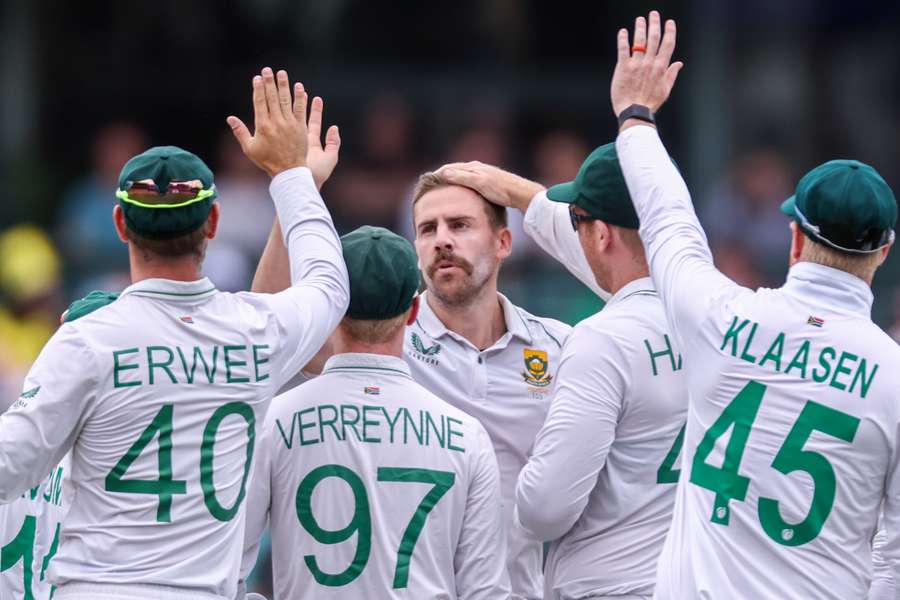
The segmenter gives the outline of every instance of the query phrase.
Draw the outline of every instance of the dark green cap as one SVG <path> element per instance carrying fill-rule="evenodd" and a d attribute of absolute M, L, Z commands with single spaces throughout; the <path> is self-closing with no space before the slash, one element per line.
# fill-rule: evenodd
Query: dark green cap
<path fill-rule="evenodd" d="M 613 225 L 631 229 L 639 229 L 639 221 L 623 176 L 617 156 L 614 142 L 598 147 L 586 158 L 573 181 L 553 186 L 547 190 L 547 196 L 550 200 L 574 205 L 583 209 L 590 215 Z"/>
<path fill-rule="evenodd" d="M 118 293 L 102 291 L 92 291 L 85 297 L 71 303 L 68 308 L 62 315 L 60 319 L 62 323 L 67 323 L 76 320 L 93 312 L 100 308 L 113 302 L 119 297 Z"/>
<path fill-rule="evenodd" d="M 198 156 L 175 146 L 160 146 L 151 148 L 143 153 L 134 157 L 127 162 L 120 173 L 118 189 L 116 195 L 124 213 L 126 223 L 133 232 L 150 239 L 169 239 L 190 233 L 201 227 L 208 217 L 213 201 L 217 196 L 213 180 L 213 173 Z M 180 182 L 198 180 L 202 181 L 203 189 L 197 198 L 175 204 L 150 205 L 129 198 L 127 191 L 130 183 L 151 179 L 160 190 L 166 190 L 171 182 Z"/>
<path fill-rule="evenodd" d="M 411 243 L 406 239 L 380 227 L 363 226 L 341 237 L 344 258 L 348 269 L 350 286 L 350 301 L 346 316 L 356 319 L 373 320 L 385 320 L 400 315 L 409 309 L 419 288 L 420 280 L 417 257 Z"/>
<path fill-rule="evenodd" d="M 894 234 L 893 229 L 897 219 L 897 204 L 892 190 L 873 167 L 854 160 L 832 160 L 816 167 L 804 176 L 798 183 L 795 194 L 781 204 L 782 212 L 793 218 L 808 237 L 838 250 L 851 253 L 867 253 L 875 251 L 892 241 Z"/>

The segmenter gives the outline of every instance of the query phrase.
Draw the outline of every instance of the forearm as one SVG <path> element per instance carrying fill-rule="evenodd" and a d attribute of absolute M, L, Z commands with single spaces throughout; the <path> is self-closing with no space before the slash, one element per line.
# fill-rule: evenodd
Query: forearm
<path fill-rule="evenodd" d="M 290 275 L 290 264 L 287 249 L 284 243 L 280 223 L 276 217 L 266 245 L 258 264 L 252 284 L 252 291 L 262 293 L 276 293 L 288 288 L 291 282 Z"/>
<path fill-rule="evenodd" d="M 304 167 L 283 172 L 273 179 L 270 189 L 275 205 L 290 266 L 290 280 L 292 285 L 310 285 L 319 287 L 328 293 L 330 299 L 343 313 L 349 301 L 349 283 L 340 241 L 330 216 L 316 188 L 310 171 Z M 266 274 L 283 277 L 283 261 L 278 261 L 277 253 L 266 258 Z M 271 238 L 269 246 L 278 246 Z"/>

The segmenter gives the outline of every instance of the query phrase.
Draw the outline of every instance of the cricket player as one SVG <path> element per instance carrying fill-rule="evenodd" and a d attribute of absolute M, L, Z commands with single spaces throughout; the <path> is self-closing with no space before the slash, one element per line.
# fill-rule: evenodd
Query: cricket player
<path fill-rule="evenodd" d="M 817 167 L 805 175 L 781 208 L 791 219 L 790 271 L 784 287 L 754 291 L 737 285 L 717 271 L 686 186 L 660 140 L 652 116 L 668 97 L 681 64 L 670 63 L 675 43 L 675 23 L 668 21 L 662 36 L 658 12 L 637 20 L 631 47 L 626 29 L 618 33 L 618 61 L 611 87 L 612 104 L 622 127 L 615 146 L 638 216 L 652 275 L 687 367 L 690 400 L 684 442 L 684 467 L 677 493 L 672 525 L 659 561 L 657 599 L 726 598 L 808 598 L 844 600 L 866 598 L 872 571 L 872 540 L 882 506 L 885 540 L 880 552 L 896 578 L 900 575 L 900 403 L 900 347 L 871 321 L 872 279 L 894 240 L 897 207 L 894 194 L 874 168 L 853 160 L 834 160 Z"/>
<path fill-rule="evenodd" d="M 478 421 L 441 400 L 413 380 L 409 366 L 401 357 L 406 326 L 415 321 L 421 303 L 416 296 L 420 281 L 415 252 L 408 241 L 382 228 L 362 227 L 341 238 L 350 279 L 351 305 L 334 335 L 334 353 L 320 376 L 276 398 L 260 435 L 259 460 L 250 485 L 244 576 L 253 568 L 267 515 L 271 524 L 275 599 L 376 599 L 505 599 L 509 597 L 496 458 L 487 433 Z"/>
<path fill-rule="evenodd" d="M 413 193 L 413 215 L 416 234 L 415 245 L 427 292 L 421 295 L 419 315 L 406 331 L 403 354 L 415 381 L 442 399 L 482 422 L 492 441 L 500 469 L 503 535 L 507 538 L 507 561 L 513 598 L 531 600 L 543 597 L 542 546 L 512 522 L 516 481 L 549 408 L 550 397 L 556 384 L 561 348 L 571 328 L 556 320 L 534 316 L 512 303 L 496 289 L 499 267 L 510 251 L 511 236 L 506 224 L 506 208 L 493 204 L 468 187 L 452 184 L 436 172 L 422 174 Z M 287 271 L 283 245 L 278 238 L 270 238 L 253 284 L 256 291 L 277 291 L 287 284 Z M 324 182 L 326 177 L 317 175 L 315 180 Z"/>
<path fill-rule="evenodd" d="M 245 154 L 272 177 L 270 190 L 282 223 L 293 276 L 291 287 L 278 295 L 220 293 L 200 272 L 206 242 L 214 237 L 219 216 L 212 173 L 197 156 L 173 146 L 153 148 L 129 161 L 121 171 L 114 216 L 117 233 L 128 245 L 133 284 L 111 303 L 61 327 L 45 347 L 25 380 L 25 392 L 0 419 L 0 502 L 10 502 L 41 481 L 68 451 L 72 452 L 71 478 L 74 496 L 61 528 L 59 549 L 50 566 L 48 580 L 57 587 L 55 599 L 232 599 L 236 591 L 244 526 L 243 502 L 254 453 L 257 424 L 263 419 L 272 395 L 317 351 L 346 310 L 350 290 L 338 238 L 306 164 L 306 95 L 298 83 L 292 95 L 286 72 L 266 69 L 253 82 L 255 135 L 235 116 L 228 120 Z"/>
<path fill-rule="evenodd" d="M 578 324 L 565 343 L 549 414 L 536 440 L 532 456 L 520 474 L 516 494 L 517 519 L 536 539 L 553 541 L 545 571 L 545 599 L 606 598 L 650 598 L 656 578 L 656 562 L 663 545 L 671 517 L 679 471 L 678 459 L 687 404 L 687 391 L 681 355 L 672 339 L 662 303 L 652 281 L 637 229 L 639 224 L 612 143 L 591 152 L 574 180 L 545 190 L 541 185 L 482 163 L 453 164 L 440 169 L 446 180 L 471 187 L 490 200 L 525 212 L 526 231 L 544 248 L 593 288 L 614 293 L 602 311 Z"/>

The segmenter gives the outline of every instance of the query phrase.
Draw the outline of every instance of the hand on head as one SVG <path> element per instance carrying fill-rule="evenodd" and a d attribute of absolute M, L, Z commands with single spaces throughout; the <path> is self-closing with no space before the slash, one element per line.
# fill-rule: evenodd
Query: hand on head
<path fill-rule="evenodd" d="M 540 184 L 503 170 L 497 167 L 475 161 L 464 163 L 451 163 L 443 166 L 436 172 L 449 183 L 470 188 L 489 201 L 497 205 L 524 210 L 533 196 L 544 189 Z"/>
<path fill-rule="evenodd" d="M 621 29 L 618 33 L 618 57 L 611 85 L 611 97 L 613 110 L 616 116 L 633 104 L 645 106 L 655 113 L 667 100 L 683 63 L 679 61 L 671 63 L 676 41 L 676 26 L 673 20 L 666 21 L 664 36 L 661 30 L 660 17 L 658 11 L 651 11 L 648 20 L 641 16 L 636 19 L 632 44 L 629 46 L 629 37 L 627 29 Z"/>
<path fill-rule="evenodd" d="M 246 156 L 269 175 L 273 176 L 290 168 L 307 165 L 308 134 L 306 116 L 307 95 L 301 83 L 295 83 L 292 97 L 287 73 L 281 70 L 275 75 L 271 68 L 266 67 L 253 80 L 254 133 L 236 116 L 228 116 L 227 121 Z"/>

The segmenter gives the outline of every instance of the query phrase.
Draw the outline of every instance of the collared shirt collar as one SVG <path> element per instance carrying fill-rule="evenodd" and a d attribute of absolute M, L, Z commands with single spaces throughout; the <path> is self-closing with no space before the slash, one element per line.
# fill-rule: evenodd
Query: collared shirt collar
<path fill-rule="evenodd" d="M 121 296 L 132 295 L 130 294 L 153 297 L 174 301 L 182 301 L 193 302 L 213 295 L 218 291 L 212 282 L 207 278 L 188 282 L 156 278 L 158 279 L 145 279 L 131 285 L 122 292 Z"/>
<path fill-rule="evenodd" d="M 527 343 L 532 343 L 532 335 L 520 313 L 508 298 L 498 292 L 498 296 L 504 316 L 507 332 Z M 445 335 L 451 335 L 455 337 L 462 337 L 449 330 L 433 311 L 427 301 L 428 292 L 422 292 L 419 313 L 417 318 L 419 325 L 433 340 Z"/>
<path fill-rule="evenodd" d="M 799 262 L 790 268 L 787 280 L 783 288 L 786 292 L 802 296 L 805 301 L 826 306 L 833 312 L 847 312 L 861 315 L 871 318 L 871 310 L 874 297 L 870 287 L 865 281 L 847 272 L 811 262 Z"/>
<path fill-rule="evenodd" d="M 636 279 L 628 283 L 616 292 L 607 302 L 606 307 L 620 302 L 631 296 L 640 295 L 658 295 L 652 280 L 649 276 Z"/>
<path fill-rule="evenodd" d="M 406 362 L 401 357 L 378 354 L 366 353 L 341 353 L 333 356 L 327 360 L 322 374 L 335 371 L 365 370 L 386 371 L 412 378 L 411 372 Z"/>

